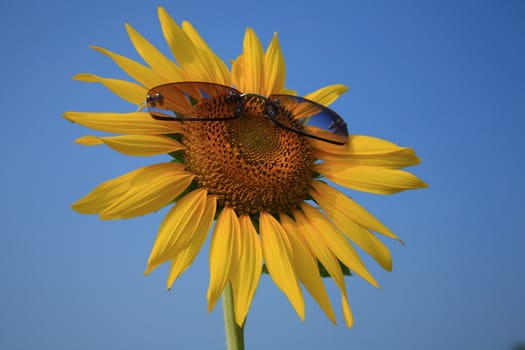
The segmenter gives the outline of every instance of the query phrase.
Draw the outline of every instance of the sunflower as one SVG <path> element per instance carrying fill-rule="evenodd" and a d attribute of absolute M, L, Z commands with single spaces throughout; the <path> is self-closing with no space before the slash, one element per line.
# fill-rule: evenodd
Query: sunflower
<path fill-rule="evenodd" d="M 266 108 L 271 95 L 295 96 L 295 92 L 285 88 L 285 62 L 276 34 L 265 51 L 253 30 L 248 28 L 244 36 L 243 53 L 231 62 L 231 70 L 207 45 L 190 23 L 184 22 L 180 26 L 160 7 L 158 12 L 163 33 L 176 61 L 169 59 L 129 25 L 125 25 L 131 41 L 146 65 L 100 47 L 91 47 L 114 61 L 133 81 L 101 77 L 93 74 L 77 74 L 75 80 L 100 83 L 124 100 L 141 107 L 157 87 L 200 86 L 229 89 L 237 93 L 235 104 L 230 94 L 214 94 L 200 100 L 175 100 L 187 114 L 204 120 L 187 122 L 173 121 L 141 110 L 131 113 L 66 112 L 64 116 L 67 120 L 95 130 L 118 134 L 114 136 L 83 136 L 75 142 L 84 145 L 106 145 L 118 152 L 134 156 L 170 155 L 167 162 L 145 166 L 103 183 L 71 206 L 79 213 L 99 215 L 104 220 L 138 217 L 171 206 L 160 226 L 146 269 L 146 274 L 168 261 L 171 265 L 167 282 L 168 289 L 192 263 L 212 230 L 209 257 L 210 278 L 207 298 L 210 311 L 228 284 L 232 286 L 236 324 L 243 325 L 263 270 L 269 274 L 277 286 L 287 297 L 300 318 L 304 319 L 305 309 L 302 285 L 309 292 L 332 322 L 337 322 L 322 277 L 330 276 L 340 290 L 343 315 L 349 328 L 353 323 L 344 276 L 352 272 L 378 288 L 378 283 L 363 264 L 353 245 L 365 251 L 385 270 L 390 271 L 392 266 L 390 251 L 378 238 L 377 234 L 400 240 L 397 236 L 361 206 L 330 184 L 365 192 L 385 194 L 426 187 L 424 182 L 402 168 L 418 164 L 419 159 L 413 150 L 375 137 L 344 134 L 345 142 L 331 142 L 318 133 L 295 122 L 298 117 L 311 116 L 308 107 L 324 109 L 348 89 L 343 84 L 330 85 L 296 99 L 307 103 L 291 111 L 278 106 L 271 114 Z M 235 113 L 242 98 L 242 118 L 207 121 Z"/>

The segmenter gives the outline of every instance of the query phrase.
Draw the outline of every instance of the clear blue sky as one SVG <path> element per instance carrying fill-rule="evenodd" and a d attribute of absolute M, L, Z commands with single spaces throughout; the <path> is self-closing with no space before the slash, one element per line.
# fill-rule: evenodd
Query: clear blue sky
<path fill-rule="evenodd" d="M 516 342 L 525 341 L 525 192 L 523 184 L 525 140 L 525 2 L 521 1 L 263 1 L 91 1 L 3 1 L 0 6 L 3 131 L 0 141 L 4 151 L 0 191 L 2 200 L 0 243 L 0 349 L 222 349 L 224 341 L 221 307 L 208 314 L 205 296 L 208 282 L 207 250 L 169 293 L 165 289 L 166 267 L 145 278 L 142 273 L 163 213 L 126 221 L 103 222 L 92 216 L 82 216 L 69 209 L 69 205 L 102 181 L 157 160 L 126 157 L 104 148 L 88 148 L 72 144 L 76 137 L 92 133 L 60 118 L 65 110 L 128 112 L 134 108 L 98 85 L 71 81 L 73 74 L 84 72 L 123 78 L 122 73 L 107 59 L 87 47 L 95 44 L 137 59 L 123 26 L 126 21 L 167 53 L 155 9 L 162 4 L 177 21 L 188 19 L 223 59 L 235 58 L 240 52 L 245 27 L 252 26 L 266 45 L 277 30 L 287 62 L 287 85 L 303 94 L 330 83 L 346 83 L 351 89 L 333 107 L 346 119 L 351 133 L 375 135 L 416 149 L 423 163 L 412 171 L 429 183 L 429 189 L 390 196 L 349 193 L 403 238 L 407 247 L 389 241 L 394 259 L 394 272 L 386 273 L 367 259 L 371 270 L 382 285 L 383 291 L 376 290 L 357 278 L 350 279 L 350 300 L 356 320 L 355 328 L 333 327 L 311 299 L 307 299 L 306 321 L 301 323 L 284 297 L 267 276 L 263 278 L 248 319 L 246 334 L 247 349 L 468 349 L 485 350 L 510 349 Z M 336 305 L 339 297 L 336 289 L 329 289 Z"/>

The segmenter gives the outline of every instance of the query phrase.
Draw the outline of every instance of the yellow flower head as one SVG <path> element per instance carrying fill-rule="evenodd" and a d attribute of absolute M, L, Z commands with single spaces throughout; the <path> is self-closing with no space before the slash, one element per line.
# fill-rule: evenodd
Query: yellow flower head
<path fill-rule="evenodd" d="M 312 109 L 320 108 L 325 113 L 335 113 L 325 108 L 348 89 L 343 85 L 331 85 L 301 97 L 294 98 L 295 92 L 285 88 L 285 64 L 276 34 L 265 51 L 253 30 L 246 30 L 242 54 L 232 62 L 231 70 L 208 46 L 188 22 L 177 25 L 164 9 L 159 8 L 159 17 L 164 35 L 176 61 L 170 60 L 130 26 L 126 25 L 130 39 L 147 66 L 103 48 L 92 47 L 109 57 L 135 81 L 128 81 L 101 77 L 91 74 L 78 74 L 74 79 L 100 83 L 125 100 L 140 107 L 147 103 L 153 109 L 158 100 L 169 106 L 173 116 L 159 116 L 156 112 L 110 113 L 65 112 L 66 119 L 92 129 L 118 134 L 114 136 L 85 136 L 75 142 L 85 145 L 106 145 L 123 154 L 137 156 L 168 154 L 171 158 L 164 163 L 145 166 L 103 183 L 71 207 L 83 214 L 99 214 L 101 219 L 121 219 L 141 216 L 171 205 L 171 209 L 162 222 L 147 265 L 146 274 L 168 261 L 171 265 L 167 283 L 168 287 L 191 265 L 206 239 L 214 221 L 209 254 L 210 277 L 207 308 L 212 309 L 227 283 L 232 284 L 236 323 L 243 325 L 264 266 L 275 283 L 284 293 L 302 320 L 305 312 L 301 283 L 335 324 L 335 316 L 321 276 L 331 276 L 341 293 L 343 314 L 348 327 L 353 324 L 344 277 L 348 270 L 379 287 L 355 251 L 354 244 L 370 255 L 386 270 L 390 271 L 392 265 L 389 251 L 376 234 L 398 239 L 393 233 L 365 209 L 325 181 L 356 190 L 384 194 L 425 187 L 425 183 L 401 168 L 418 164 L 419 160 L 414 151 L 374 137 L 355 135 L 344 135 L 344 142 L 327 142 L 322 131 L 300 123 L 300 118 L 313 119 Z M 301 102 L 293 108 L 278 101 L 288 99 Z M 200 91 L 188 99 L 188 91 L 194 88 Z M 174 120 L 183 113 L 184 120 Z M 161 90 L 164 95 L 151 96 Z M 331 121 L 343 122 L 335 117 Z"/>

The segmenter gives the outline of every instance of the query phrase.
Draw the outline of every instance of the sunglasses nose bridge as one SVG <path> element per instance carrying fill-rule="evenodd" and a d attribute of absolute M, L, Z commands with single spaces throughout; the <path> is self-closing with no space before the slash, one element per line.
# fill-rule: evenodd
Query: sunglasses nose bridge
<path fill-rule="evenodd" d="M 247 98 L 257 98 L 263 100 L 265 103 L 265 111 L 270 120 L 275 124 L 275 120 L 273 118 L 274 114 L 275 116 L 275 111 L 271 108 L 269 108 L 273 105 L 278 104 L 279 100 L 273 101 L 271 100 L 267 97 L 263 95 L 255 93 L 244 93 L 239 95 L 244 102 Z"/>
<path fill-rule="evenodd" d="M 253 93 L 244 93 L 240 95 L 241 98 L 245 98 L 254 97 L 262 99 L 266 102 L 268 102 L 268 101 L 267 97 L 259 94 Z"/>
<path fill-rule="evenodd" d="M 149 94 L 147 94 L 146 99 L 146 103 L 149 104 L 153 104 L 157 102 L 162 103 L 163 99 L 163 96 L 158 92 L 153 95 Z"/>

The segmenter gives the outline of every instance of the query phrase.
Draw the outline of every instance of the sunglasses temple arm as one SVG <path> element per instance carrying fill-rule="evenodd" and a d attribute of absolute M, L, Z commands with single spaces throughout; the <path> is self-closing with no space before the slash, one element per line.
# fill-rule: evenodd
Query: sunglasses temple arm
<path fill-rule="evenodd" d="M 147 102 L 146 101 L 142 102 L 139 106 L 138 104 L 137 112 L 142 112 L 143 109 L 147 107 Z"/>

